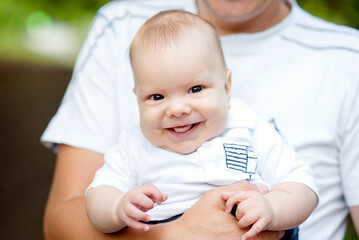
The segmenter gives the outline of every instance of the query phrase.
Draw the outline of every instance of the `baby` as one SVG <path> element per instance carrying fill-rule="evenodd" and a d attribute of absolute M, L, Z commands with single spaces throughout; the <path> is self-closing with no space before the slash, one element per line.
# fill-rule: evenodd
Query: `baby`
<path fill-rule="evenodd" d="M 130 51 L 130 55 L 135 84 L 134 91 L 137 97 L 140 116 L 140 126 L 122 132 L 115 147 L 105 155 L 105 164 L 97 172 L 86 194 L 88 217 L 95 227 L 104 232 L 115 232 L 127 226 L 144 230 L 149 230 L 149 224 L 175 219 L 194 204 L 204 193 L 213 188 L 245 180 L 258 184 L 268 184 L 272 189 L 264 195 L 254 191 L 241 191 L 222 194 L 228 213 L 236 205 L 236 215 L 240 228 L 250 227 L 249 231 L 243 235 L 242 239 L 250 238 L 265 230 L 283 230 L 292 228 L 300 224 L 310 215 L 317 203 L 317 190 L 313 174 L 307 165 L 297 158 L 294 151 L 280 136 L 270 124 L 261 121 L 239 100 L 230 100 L 231 90 L 231 72 L 226 67 L 218 35 L 211 25 L 197 16 L 183 11 L 166 11 L 158 14 L 147 21 L 141 28 L 133 40 Z"/>

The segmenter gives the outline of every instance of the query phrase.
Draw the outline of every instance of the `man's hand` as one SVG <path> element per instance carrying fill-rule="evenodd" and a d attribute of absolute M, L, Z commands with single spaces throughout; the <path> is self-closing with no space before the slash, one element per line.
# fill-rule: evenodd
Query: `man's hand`
<path fill-rule="evenodd" d="M 180 237 L 179 239 L 223 239 L 241 239 L 242 235 L 248 231 L 248 228 L 242 230 L 237 223 L 237 219 L 230 214 L 225 212 L 225 201 L 221 198 L 221 194 L 225 192 L 230 192 L 242 190 L 252 190 L 259 191 L 256 186 L 246 181 L 244 181 L 227 186 L 215 188 L 206 193 L 200 200 L 184 213 L 182 217 L 170 224 L 176 224 L 176 228 Z M 283 230 L 279 232 L 263 232 L 256 236 L 255 239 L 280 239 L 284 234 Z M 171 239 L 175 236 L 167 236 Z"/>

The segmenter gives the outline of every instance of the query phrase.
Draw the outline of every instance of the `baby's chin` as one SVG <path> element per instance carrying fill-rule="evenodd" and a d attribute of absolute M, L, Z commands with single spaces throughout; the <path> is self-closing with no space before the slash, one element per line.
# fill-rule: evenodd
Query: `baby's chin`
<path fill-rule="evenodd" d="M 216 137 L 211 137 L 205 136 L 208 138 L 202 138 L 200 137 L 194 140 L 194 139 L 181 142 L 173 142 L 164 144 L 160 146 L 158 144 L 157 146 L 166 150 L 176 153 L 184 155 L 187 155 L 192 153 L 196 151 L 201 147 L 203 143 L 211 140 Z"/>
<path fill-rule="evenodd" d="M 162 148 L 169 151 L 183 155 L 187 155 L 192 153 L 196 151 L 201 145 L 202 144 L 197 144 L 191 143 L 193 144 L 183 144 L 183 146 L 180 145 L 182 144 L 178 144 L 175 146 L 161 146 L 161 148 Z"/>

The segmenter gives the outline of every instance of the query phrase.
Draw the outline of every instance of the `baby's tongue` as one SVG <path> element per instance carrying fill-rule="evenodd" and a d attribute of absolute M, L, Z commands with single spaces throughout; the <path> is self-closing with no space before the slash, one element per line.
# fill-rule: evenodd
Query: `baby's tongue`
<path fill-rule="evenodd" d="M 187 131 L 191 128 L 192 125 L 185 125 L 187 126 L 175 127 L 174 126 L 173 130 L 178 133 L 183 133 Z"/>

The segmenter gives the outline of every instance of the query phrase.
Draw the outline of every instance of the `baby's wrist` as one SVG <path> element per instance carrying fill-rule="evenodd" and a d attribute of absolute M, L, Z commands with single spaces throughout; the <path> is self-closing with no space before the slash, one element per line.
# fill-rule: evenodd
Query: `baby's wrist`
<path fill-rule="evenodd" d="M 275 209 L 271 201 L 271 198 L 269 197 L 270 193 L 265 193 L 267 194 L 263 194 L 263 197 L 267 203 L 265 208 L 267 212 L 268 222 L 267 226 L 265 230 L 275 230 L 276 222 L 276 214 Z"/>
<path fill-rule="evenodd" d="M 112 220 L 113 218 L 116 225 L 124 227 L 128 225 L 123 221 L 121 215 L 124 214 L 123 205 L 124 205 L 123 200 L 125 195 L 122 195 L 118 200 L 117 198 L 116 208 L 115 206 L 115 211 L 113 211 L 113 213 Z"/>

